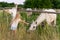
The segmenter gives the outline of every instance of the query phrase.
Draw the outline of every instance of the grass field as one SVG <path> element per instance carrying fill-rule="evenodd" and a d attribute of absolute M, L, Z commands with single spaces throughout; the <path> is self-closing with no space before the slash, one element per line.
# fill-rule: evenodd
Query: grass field
<path fill-rule="evenodd" d="M 26 32 L 29 27 L 30 26 L 23 23 L 19 23 L 17 30 L 17 31 L 16 35 L 12 35 L 14 34 L 10 31 L 10 25 L 9 24 L 11 20 L 11 15 L 7 13 L 3 12 L 5 13 L 1 12 L 0 13 L 0 40 L 60 40 L 60 30 L 59 32 L 60 26 L 60 17 L 59 19 L 60 15 L 58 13 L 57 16 L 57 24 L 56 28 L 52 27 L 50 27 L 50 26 L 46 24 L 44 28 L 43 26 L 43 28 L 39 25 L 35 31 L 32 31 L 29 33 Z M 27 21 L 25 22 L 33 23 L 31 22 L 37 18 L 39 14 L 32 14 L 31 16 L 27 17 L 27 14 L 24 12 L 19 13 L 21 14 L 22 18 L 23 19 Z"/>

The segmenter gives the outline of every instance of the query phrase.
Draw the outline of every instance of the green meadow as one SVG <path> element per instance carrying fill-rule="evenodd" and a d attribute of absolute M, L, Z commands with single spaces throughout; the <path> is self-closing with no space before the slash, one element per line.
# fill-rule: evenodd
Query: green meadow
<path fill-rule="evenodd" d="M 27 32 L 27 31 L 29 27 L 30 26 L 23 23 L 19 23 L 18 26 L 17 30 L 16 35 L 13 34 L 10 29 L 10 22 L 12 18 L 11 15 L 5 12 L 1 12 L 0 10 L 0 40 L 60 40 L 60 14 L 57 14 L 57 22 L 56 27 L 52 27 L 50 26 L 44 21 L 45 22 L 45 26 L 43 27 L 42 28 L 40 24 L 35 31 L 30 31 L 30 33 Z M 27 16 L 26 12 L 20 12 L 21 18 L 27 22 L 31 24 L 33 21 L 33 20 L 37 20 L 35 19 L 40 15 L 37 13 L 33 13 L 32 15 L 28 16 Z"/>

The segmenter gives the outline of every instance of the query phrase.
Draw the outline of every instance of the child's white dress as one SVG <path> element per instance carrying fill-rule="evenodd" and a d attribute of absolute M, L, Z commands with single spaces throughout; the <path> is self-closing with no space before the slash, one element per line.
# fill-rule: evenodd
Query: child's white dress
<path fill-rule="evenodd" d="M 16 30 L 18 26 L 18 24 L 20 20 L 21 19 L 18 19 L 14 21 L 13 22 L 11 25 L 11 30 Z"/>

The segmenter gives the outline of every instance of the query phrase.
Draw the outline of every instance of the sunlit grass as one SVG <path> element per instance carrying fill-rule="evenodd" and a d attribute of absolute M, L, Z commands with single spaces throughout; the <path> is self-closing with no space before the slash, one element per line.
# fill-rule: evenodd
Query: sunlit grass
<path fill-rule="evenodd" d="M 35 31 L 30 31 L 32 32 L 28 33 L 26 31 L 29 27 L 30 26 L 23 23 L 19 23 L 16 34 L 15 36 L 11 35 L 13 34 L 10 30 L 10 24 L 9 26 L 11 19 L 11 15 L 9 14 L 4 13 L 4 16 L 3 13 L 0 13 L 0 40 L 59 40 L 60 38 L 59 30 L 60 26 L 59 28 L 60 24 L 59 25 L 60 21 L 60 17 L 59 19 L 60 15 L 58 15 L 57 22 L 57 27 L 56 28 L 52 27 L 51 27 L 47 24 L 43 27 L 42 27 L 39 25 Z M 26 20 L 26 22 L 32 23 L 32 21 L 36 19 L 39 14 L 32 14 L 31 16 L 27 17 L 27 14 L 24 12 L 19 13 L 21 14 L 23 20 Z"/>

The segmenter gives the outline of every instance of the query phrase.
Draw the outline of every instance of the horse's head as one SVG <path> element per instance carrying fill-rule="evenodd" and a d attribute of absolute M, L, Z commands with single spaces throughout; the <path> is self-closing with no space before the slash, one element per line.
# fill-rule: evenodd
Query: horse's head
<path fill-rule="evenodd" d="M 9 9 L 4 9 L 4 12 L 11 14 L 11 10 Z"/>
<path fill-rule="evenodd" d="M 37 25 L 37 22 L 34 22 L 33 20 L 33 22 L 30 26 L 29 30 L 35 30 Z"/>
<path fill-rule="evenodd" d="M 17 11 L 18 10 L 14 7 L 10 9 L 7 9 L 3 10 L 7 13 L 11 14 L 12 17 L 15 18 Z"/>

